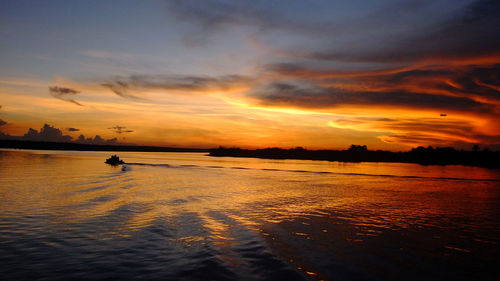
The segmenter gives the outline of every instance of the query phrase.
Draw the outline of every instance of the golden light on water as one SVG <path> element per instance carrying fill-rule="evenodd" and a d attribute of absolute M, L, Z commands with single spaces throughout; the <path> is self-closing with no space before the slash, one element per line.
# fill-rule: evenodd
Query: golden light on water
<path fill-rule="evenodd" d="M 208 157 L 201 153 L 151 153 L 121 152 L 120 157 L 129 163 L 124 170 L 103 164 L 108 152 L 2 151 L 0 155 L 0 233 L 21 249 L 28 240 L 15 238 L 35 235 L 30 244 L 40 240 L 51 249 L 73 249 L 69 260 L 104 255 L 110 251 L 115 259 L 125 259 L 132 254 L 151 264 L 166 265 L 170 273 L 183 277 L 187 273 L 175 273 L 178 268 L 190 268 L 185 264 L 170 263 L 170 259 L 185 261 L 196 268 L 206 258 L 224 264 L 224 268 L 245 276 L 263 266 L 270 271 L 291 267 L 308 276 L 330 277 L 328 262 L 335 257 L 356 265 L 358 254 L 376 253 L 386 265 L 394 262 L 387 253 L 395 254 L 401 251 L 415 259 L 428 255 L 430 249 L 438 255 L 437 262 L 443 263 L 442 257 L 452 256 L 461 264 L 461 254 L 491 256 L 491 245 L 498 243 L 490 228 L 500 178 L 494 170 L 459 166 L 428 166 L 394 163 L 346 163 L 298 160 L 277 160 Z M 55 256 L 47 255 L 43 262 L 37 261 L 40 266 L 52 266 Z M 429 241 L 430 234 L 441 238 Z M 142 268 L 142 264 L 134 260 L 134 266 Z M 276 260 L 289 261 L 286 265 Z M 216 266 L 213 272 L 221 272 Z"/>

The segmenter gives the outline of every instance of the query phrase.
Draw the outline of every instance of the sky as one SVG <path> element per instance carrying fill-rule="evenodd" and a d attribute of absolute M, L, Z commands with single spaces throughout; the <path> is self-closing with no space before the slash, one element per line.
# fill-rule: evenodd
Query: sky
<path fill-rule="evenodd" d="M 136 1 L 49 0 L 45 1 L 1 0 L 0 5 L 0 138 L 9 138 L 92 143 L 152 145 L 207 148 L 221 146 L 235 146 L 247 148 L 278 147 L 288 148 L 300 146 L 310 149 L 346 149 L 352 144 L 367 145 L 369 149 L 401 151 L 418 146 L 450 146 L 460 149 L 471 149 L 475 144 L 492 149 L 500 148 L 500 0 L 367 0 L 335 1 L 331 0 L 285 1 L 160 0 Z"/>

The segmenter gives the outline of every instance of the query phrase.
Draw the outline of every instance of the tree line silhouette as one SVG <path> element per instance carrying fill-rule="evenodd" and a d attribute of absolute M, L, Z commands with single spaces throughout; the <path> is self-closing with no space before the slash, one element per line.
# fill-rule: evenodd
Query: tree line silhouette
<path fill-rule="evenodd" d="M 255 149 L 255 150 L 236 148 L 228 148 L 220 147 L 216 149 L 211 149 L 209 155 L 219 157 L 229 156 L 230 157 L 243 157 L 273 159 L 287 159 L 320 160 L 350 162 L 387 162 L 416 163 L 426 165 L 461 165 L 476 166 L 494 168 L 500 168 L 500 151 L 491 151 L 487 149 L 481 150 L 475 145 L 472 151 L 459 150 L 449 147 L 435 147 L 430 146 L 426 148 L 421 146 L 406 152 L 394 152 L 382 150 L 368 150 L 367 145 L 351 145 L 350 149 L 342 150 L 308 150 L 300 147 L 289 149 L 275 148 Z"/>
<path fill-rule="evenodd" d="M 459 150 L 449 147 L 418 147 L 406 152 L 394 152 L 382 150 L 369 150 L 366 145 L 351 145 L 350 149 L 342 150 L 309 150 L 299 147 L 288 149 L 276 148 L 254 149 L 229 148 L 221 147 L 213 149 L 184 148 L 149 146 L 123 145 L 97 145 L 73 143 L 9 140 L 0 140 L 0 148 L 51 150 L 101 151 L 129 151 L 152 152 L 209 152 L 208 156 L 221 157 L 241 157 L 275 159 L 292 159 L 338 161 L 343 162 L 385 162 L 416 163 L 426 165 L 460 165 L 475 166 L 493 168 L 500 168 L 500 151 L 491 151 L 486 148 L 481 150 L 478 145 L 474 145 L 472 150 L 468 151 L 464 150 Z"/>
<path fill-rule="evenodd" d="M 28 149 L 41 150 L 63 150 L 86 151 L 124 151 L 147 152 L 207 152 L 209 149 L 189 148 L 168 147 L 152 146 L 126 145 L 105 145 L 87 144 L 71 142 L 54 142 L 36 141 L 14 140 L 0 140 L 0 148 Z"/>

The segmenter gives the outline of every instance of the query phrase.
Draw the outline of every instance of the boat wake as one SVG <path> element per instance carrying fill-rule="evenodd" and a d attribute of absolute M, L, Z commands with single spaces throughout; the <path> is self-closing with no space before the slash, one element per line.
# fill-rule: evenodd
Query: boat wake
<path fill-rule="evenodd" d="M 197 168 L 220 169 L 255 170 L 269 172 L 281 172 L 302 173 L 321 174 L 342 175 L 355 176 L 378 177 L 394 178 L 411 179 L 438 180 L 455 181 L 465 181 L 488 182 L 500 182 L 500 179 L 490 179 L 472 178 L 450 177 L 428 177 L 424 176 L 402 175 L 381 174 L 361 173 L 344 172 L 322 171 L 294 170 L 287 169 L 265 168 L 240 167 L 238 166 L 224 166 L 202 165 L 171 165 L 167 164 L 145 163 L 127 163 L 122 166 L 122 171 L 130 170 L 129 166 L 148 166 L 153 167 L 176 168 Z"/>

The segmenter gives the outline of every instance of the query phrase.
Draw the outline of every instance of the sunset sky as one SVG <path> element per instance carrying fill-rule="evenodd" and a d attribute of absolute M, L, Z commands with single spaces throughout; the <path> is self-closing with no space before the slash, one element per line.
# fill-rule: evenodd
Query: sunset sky
<path fill-rule="evenodd" d="M 372 0 L 329 1 L 325 0 L 291 1 L 254 0 L 250 1 L 183 0 L 175 1 L 45 1 L 1 0 L 0 8 L 0 137 L 76 141 L 81 134 L 87 142 L 117 138 L 118 143 L 188 147 L 239 146 L 249 148 L 302 146 L 309 149 L 344 149 L 353 144 L 365 144 L 370 149 L 406 150 L 420 145 L 447 146 L 470 149 L 474 144 L 500 150 L 500 1 L 462 0 Z"/>

